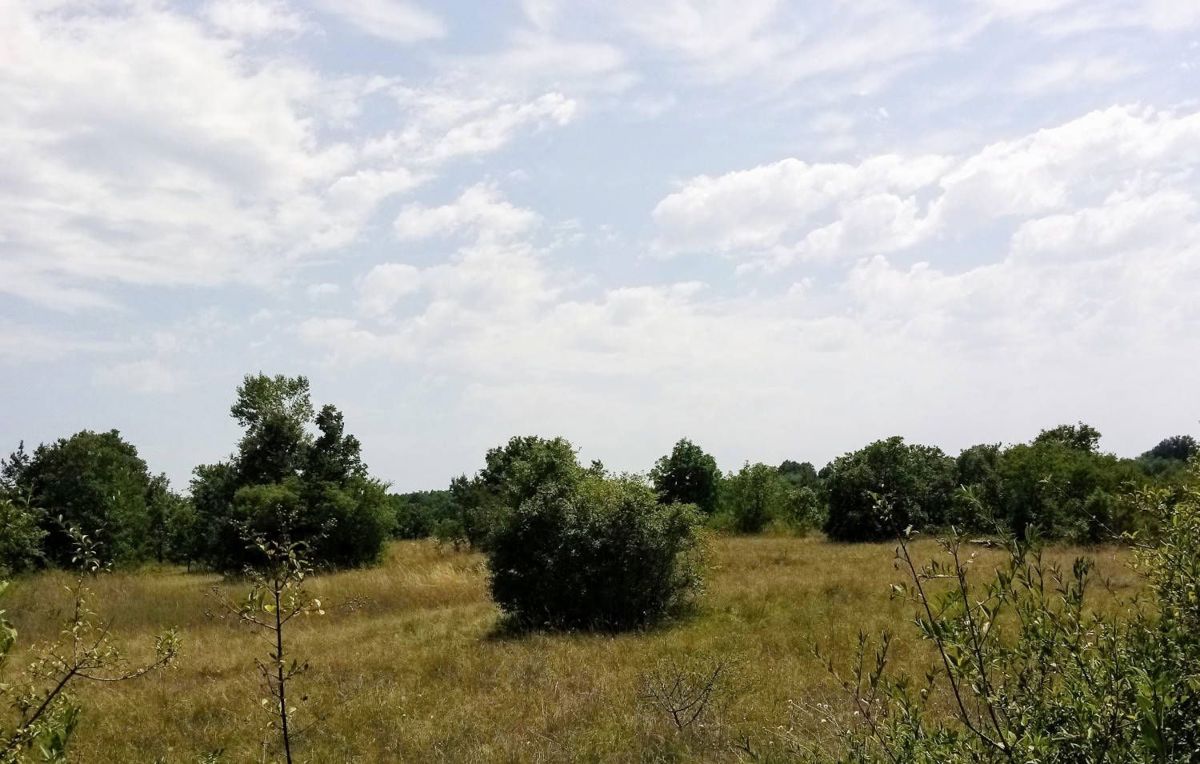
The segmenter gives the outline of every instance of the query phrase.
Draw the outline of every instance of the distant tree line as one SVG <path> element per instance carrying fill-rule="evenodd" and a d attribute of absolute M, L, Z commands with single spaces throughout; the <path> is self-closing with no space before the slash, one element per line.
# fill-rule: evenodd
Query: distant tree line
<path fill-rule="evenodd" d="M 228 459 L 195 468 L 186 496 L 172 490 L 164 474 L 156 475 L 118 431 L 84 431 L 28 451 L 21 443 L 0 467 L 0 575 L 70 563 L 69 526 L 91 534 L 116 565 L 166 562 L 234 572 L 256 563 L 256 549 L 246 538 L 286 536 L 306 542 L 317 565 L 343 567 L 367 564 L 379 558 L 389 538 L 434 538 L 487 551 L 509 516 L 551 488 L 565 496 L 591 481 L 619 481 L 623 491 L 652 496 L 661 505 L 688 505 L 709 528 L 736 533 L 823 531 L 831 539 L 842 541 L 882 540 L 906 528 L 928 531 L 953 527 L 975 533 L 1002 532 L 1078 542 L 1108 541 L 1136 528 L 1139 515 L 1129 508 L 1132 489 L 1176 484 L 1188 460 L 1200 450 L 1192 435 L 1171 436 L 1133 460 L 1099 450 L 1100 433 L 1088 424 L 1063 425 L 1042 431 L 1027 444 L 975 444 L 952 458 L 936 447 L 907 443 L 897 435 L 836 458 L 819 470 L 809 462 L 747 463 L 735 470 L 722 472 L 713 456 L 691 440 L 682 439 L 642 477 L 609 475 L 600 463 L 580 464 L 575 447 L 565 439 L 521 436 L 488 451 L 477 474 L 454 478 L 447 489 L 393 494 L 367 471 L 358 439 L 346 432 L 342 413 L 331 404 L 315 409 L 305 377 L 248 375 L 238 388 L 230 412 L 244 432 Z"/>
<path fill-rule="evenodd" d="M 1100 451 L 1100 432 L 1085 423 L 1045 429 L 1029 442 L 1014 445 L 978 444 L 952 458 L 937 447 L 906 443 L 900 436 L 880 440 L 837 458 L 818 471 L 812 463 L 787 460 L 776 466 L 748 462 L 735 471 L 721 472 L 714 457 L 689 439 L 682 439 L 650 469 L 647 481 L 661 504 L 692 504 L 711 528 L 741 533 L 824 531 L 832 540 L 865 541 L 888 539 L 907 528 L 930 531 L 954 527 L 968 532 L 1025 534 L 1032 531 L 1045 538 L 1087 543 L 1119 539 L 1139 522 L 1128 499 L 1136 489 L 1177 484 L 1188 462 L 1200 449 L 1191 435 L 1172 436 L 1133 460 Z M 485 454 L 485 465 L 475 476 L 454 478 L 448 491 L 411 494 L 395 499 L 408 515 L 424 512 L 424 521 L 408 520 L 405 527 L 428 529 L 432 535 L 486 549 L 490 532 L 507 511 L 536 494 L 542 484 L 559 482 L 578 465 L 574 447 L 562 438 L 517 437 Z"/>

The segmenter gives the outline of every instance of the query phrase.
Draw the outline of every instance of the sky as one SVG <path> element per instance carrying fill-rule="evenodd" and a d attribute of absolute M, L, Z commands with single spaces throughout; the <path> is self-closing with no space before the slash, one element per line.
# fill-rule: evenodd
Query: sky
<path fill-rule="evenodd" d="M 307 374 L 316 404 L 337 404 L 373 472 L 400 490 L 433 489 L 481 467 L 483 452 L 517 434 L 561 435 L 614 470 L 644 471 L 681 436 L 696 440 L 730 470 L 747 461 L 827 460 L 893 433 L 954 452 L 975 442 L 1026 442 L 1042 428 L 1082 420 L 1100 428 L 1104 450 L 1135 456 L 1168 435 L 1200 431 L 1200 3 L 1189 0 L 541 0 L 478 2 L 383 0 L 0 0 L 0 451 L 57 439 L 82 429 L 117 429 L 182 490 L 194 465 L 226 458 L 240 434 L 228 411 L 243 374 Z"/>

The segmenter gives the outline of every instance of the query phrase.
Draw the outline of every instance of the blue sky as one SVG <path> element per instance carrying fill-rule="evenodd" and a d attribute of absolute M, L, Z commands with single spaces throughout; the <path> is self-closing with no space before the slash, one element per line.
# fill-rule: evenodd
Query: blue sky
<path fill-rule="evenodd" d="M 550 0 L 484 3 L 383 0 L 212 0 L 208 2 L 13 0 L 0 5 L 0 434 L 9 448 L 89 429 L 118 428 L 181 489 L 194 465 L 225 457 L 239 434 L 226 413 L 241 375 L 257 370 L 310 376 L 316 401 L 341 406 L 374 472 L 401 489 L 435 488 L 480 465 L 483 451 L 515 434 L 564 435 L 614 469 L 643 471 L 681 435 L 699 441 L 728 469 L 747 461 L 826 460 L 892 433 L 954 451 L 975 442 L 1023 442 L 1041 428 L 1082 419 L 1101 428 L 1104 448 L 1133 456 L 1169 434 L 1197 431 L 1200 379 L 1200 4 L 1170 0 L 859 0 L 855 2 Z"/>

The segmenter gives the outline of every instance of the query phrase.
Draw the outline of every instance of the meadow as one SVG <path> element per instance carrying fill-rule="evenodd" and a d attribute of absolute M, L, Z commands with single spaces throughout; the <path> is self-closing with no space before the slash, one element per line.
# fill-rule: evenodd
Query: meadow
<path fill-rule="evenodd" d="M 904 579 L 893 563 L 894 544 L 836 544 L 817 537 L 719 536 L 711 542 L 705 588 L 694 614 L 651 630 L 624 634 L 558 633 L 509 634 L 497 627 L 501 616 L 488 596 L 485 557 L 429 541 L 394 541 L 378 566 L 314 577 L 307 588 L 323 602 L 326 614 L 295 623 L 290 653 L 312 666 L 294 682 L 299 760 L 317 762 L 434 761 L 690 761 L 785 760 L 828 735 L 823 704 L 839 714 L 849 703 L 812 648 L 818 647 L 840 665 L 849 665 L 859 634 L 893 630 L 896 667 L 922 673 L 933 656 L 911 625 L 913 605 L 890 598 L 890 585 Z M 213 590 L 238 599 L 245 584 L 179 568 L 153 567 L 104 575 L 95 583 L 95 608 L 109 618 L 131 658 L 147 655 L 152 635 L 171 625 L 180 628 L 185 646 L 174 667 L 128 684 L 76 688 L 85 711 L 72 743 L 71 759 L 82 762 L 137 761 L 195 762 L 219 750 L 223 761 L 259 760 L 270 737 L 254 660 L 268 651 L 263 639 L 230 619 L 219 619 Z M 50 571 L 17 579 L 5 603 L 25 646 L 54 637 L 68 604 L 63 573 Z M 722 666 L 710 709 L 683 732 L 643 697 L 648 678 L 677 670 L 704 673 Z M 1117 597 L 1134 594 L 1140 585 L 1123 549 L 1061 547 L 1046 556 L 1067 563 L 1079 554 L 1091 557 Z M 1002 560 L 1003 552 L 981 549 L 974 567 L 979 578 Z M 933 541 L 916 542 L 915 555 L 926 558 L 938 552 Z M 10 657 L 19 666 L 24 652 Z"/>

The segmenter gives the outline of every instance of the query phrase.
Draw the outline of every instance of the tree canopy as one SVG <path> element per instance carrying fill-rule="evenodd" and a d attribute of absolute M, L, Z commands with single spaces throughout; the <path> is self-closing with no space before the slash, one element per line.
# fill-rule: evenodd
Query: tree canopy
<path fill-rule="evenodd" d="M 664 503 L 676 503 L 693 504 L 703 512 L 711 515 L 717 508 L 721 475 L 715 459 L 692 441 L 685 438 L 677 441 L 670 454 L 660 457 L 649 474 L 659 500 Z"/>
<path fill-rule="evenodd" d="M 262 536 L 273 541 L 308 541 L 313 561 L 323 565 L 356 566 L 377 560 L 394 522 L 383 484 L 369 477 L 358 440 L 345 432 L 343 414 L 331 404 L 314 411 L 306 377 L 248 375 L 238 389 L 230 415 L 245 429 L 237 450 L 228 461 L 196 467 L 192 483 L 192 499 L 202 532 L 197 535 L 199 557 L 220 570 L 236 569 L 255 561 L 255 550 L 248 545 L 248 536 Z"/>

